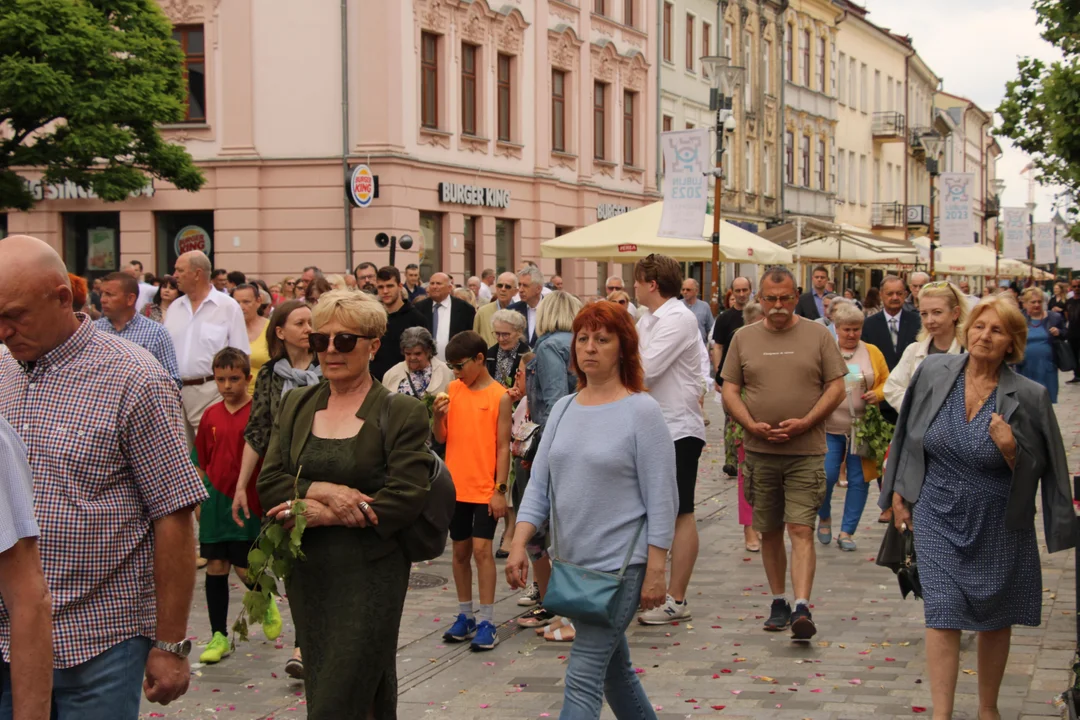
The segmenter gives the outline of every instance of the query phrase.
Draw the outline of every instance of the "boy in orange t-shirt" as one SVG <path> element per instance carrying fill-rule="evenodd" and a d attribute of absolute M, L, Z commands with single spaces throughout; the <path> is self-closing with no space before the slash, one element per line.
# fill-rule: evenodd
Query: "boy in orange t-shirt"
<path fill-rule="evenodd" d="M 454 482 L 457 495 L 455 513 L 450 526 L 450 537 L 453 542 L 453 574 L 459 602 L 459 616 L 443 638 L 458 643 L 471 638 L 473 651 L 490 650 L 497 645 L 496 629 L 493 622 L 496 570 L 492 544 L 498 520 L 506 514 L 505 493 L 510 464 L 512 403 L 505 387 L 493 380 L 486 367 L 486 343 L 477 332 L 467 331 L 454 336 L 445 347 L 446 361 L 457 379 L 448 387 L 448 394 L 439 394 L 434 403 L 434 435 L 437 442 L 446 442 L 446 463 Z M 475 618 L 472 600 L 472 561 L 475 557 L 480 597 L 479 624 Z"/>

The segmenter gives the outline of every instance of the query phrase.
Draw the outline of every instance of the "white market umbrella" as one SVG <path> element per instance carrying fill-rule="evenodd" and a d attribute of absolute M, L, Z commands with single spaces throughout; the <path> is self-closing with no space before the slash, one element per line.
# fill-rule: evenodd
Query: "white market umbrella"
<path fill-rule="evenodd" d="M 546 241 L 541 244 L 541 257 L 555 259 L 580 259 L 604 262 L 628 263 L 641 259 L 652 253 L 664 254 L 681 261 L 708 261 L 712 259 L 711 237 L 713 220 L 711 215 L 705 214 L 701 241 L 661 237 L 657 235 L 663 208 L 663 202 L 656 202 Z M 794 260 L 790 251 L 726 221 L 722 221 L 719 242 L 721 261 L 773 265 L 790 264 Z"/>

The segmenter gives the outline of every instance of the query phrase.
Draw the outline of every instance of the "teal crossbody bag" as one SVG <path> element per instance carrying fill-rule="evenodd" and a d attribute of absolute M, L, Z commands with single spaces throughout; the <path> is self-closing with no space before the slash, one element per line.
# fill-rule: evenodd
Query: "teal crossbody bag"
<path fill-rule="evenodd" d="M 559 559 L 556 502 L 553 478 L 549 470 L 550 526 L 553 552 L 551 577 L 543 601 L 544 608 L 558 615 L 608 628 L 614 627 L 619 595 L 623 587 L 625 572 L 631 561 L 638 541 L 646 523 L 645 516 L 640 520 L 634 538 L 629 547 L 622 566 L 618 573 L 604 572 L 572 564 Z M 561 418 L 569 408 L 569 403 L 558 419 L 552 431 L 552 447 Z"/>

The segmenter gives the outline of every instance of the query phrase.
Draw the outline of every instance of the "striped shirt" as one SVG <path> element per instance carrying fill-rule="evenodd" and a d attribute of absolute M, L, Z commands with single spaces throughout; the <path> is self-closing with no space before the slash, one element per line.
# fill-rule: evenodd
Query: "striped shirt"
<path fill-rule="evenodd" d="M 33 513 L 33 487 L 31 471 L 27 462 L 27 450 L 22 440 L 6 420 L 0 417 L 0 466 L 5 470 L 0 480 L 0 553 L 7 551 L 23 538 L 38 537 L 40 532 Z"/>
<path fill-rule="evenodd" d="M 95 326 L 101 331 L 118 336 L 144 348 L 154 356 L 173 380 L 180 386 L 181 382 L 176 355 L 170 333 L 160 324 L 140 314 L 135 314 L 129 322 L 118 331 L 107 317 L 102 317 L 95 321 Z"/>
<path fill-rule="evenodd" d="M 206 500 L 206 492 L 189 459 L 182 427 L 179 389 L 149 353 L 133 352 L 129 342 L 100 331 L 85 315 L 77 314 L 82 324 L 70 338 L 32 364 L 21 364 L 10 355 L 0 357 L 0 414 L 9 421 L 26 445 L 34 484 L 34 507 L 41 530 L 40 548 L 46 579 L 52 595 L 55 668 L 66 668 L 81 664 L 119 643 L 136 636 L 156 637 L 153 521 Z M 10 617 L 0 612 L 0 651 L 6 661 L 10 658 Z M 192 552 L 192 548 L 176 548 L 175 552 Z"/>

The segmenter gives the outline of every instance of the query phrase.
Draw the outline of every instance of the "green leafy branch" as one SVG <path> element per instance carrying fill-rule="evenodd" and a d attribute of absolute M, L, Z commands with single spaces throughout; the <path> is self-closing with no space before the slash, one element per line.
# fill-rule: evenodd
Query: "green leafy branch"
<path fill-rule="evenodd" d="M 895 427 L 894 425 L 886 421 L 877 405 L 867 404 L 864 416 L 852 419 L 852 429 L 857 447 L 869 447 L 876 464 L 879 475 L 883 471 L 884 459 L 892 439 Z"/>
<path fill-rule="evenodd" d="M 294 525 L 290 532 L 277 519 L 266 522 L 248 555 L 248 566 L 247 575 L 249 587 L 243 598 L 243 610 L 231 628 L 240 640 L 247 641 L 249 624 L 263 624 L 274 595 L 281 596 L 276 580 L 286 581 L 292 570 L 295 561 L 305 559 L 301 547 L 302 537 L 307 523 L 305 503 L 299 498 L 298 483 L 302 466 L 294 480 L 294 490 L 291 508 Z"/>

